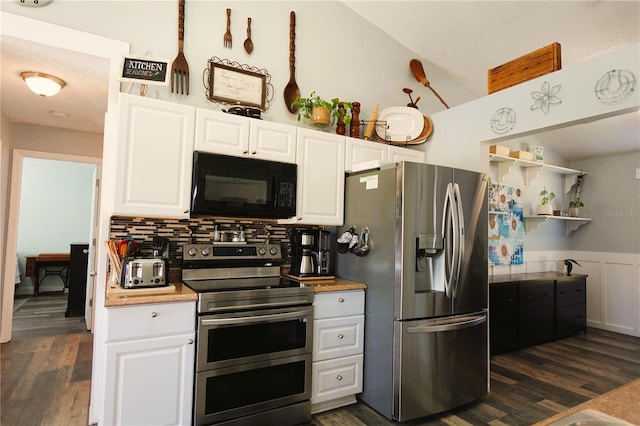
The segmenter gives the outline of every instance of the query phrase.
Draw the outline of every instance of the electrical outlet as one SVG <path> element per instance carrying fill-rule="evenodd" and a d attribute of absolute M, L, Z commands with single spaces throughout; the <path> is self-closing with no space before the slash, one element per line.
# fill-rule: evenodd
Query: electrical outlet
<path fill-rule="evenodd" d="M 635 171 L 635 178 L 639 180 L 640 180 L 640 168 L 637 168 Z"/>

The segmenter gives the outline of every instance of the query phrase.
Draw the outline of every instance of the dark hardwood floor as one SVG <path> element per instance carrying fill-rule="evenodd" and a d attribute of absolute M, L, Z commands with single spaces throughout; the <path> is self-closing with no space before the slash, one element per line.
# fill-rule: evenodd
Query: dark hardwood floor
<path fill-rule="evenodd" d="M 0 425 L 33 426 L 39 425 L 56 426 L 87 425 L 91 374 L 92 348 L 92 334 L 86 331 L 84 317 L 65 317 L 68 294 L 60 292 L 15 299 L 12 340 L 1 347 L 0 368 L 1 386 Z"/>
<path fill-rule="evenodd" d="M 590 328 L 587 333 L 497 356 L 491 357 L 491 392 L 483 398 L 471 404 L 437 415 L 405 423 L 411 425 L 531 425 L 634 380 L 640 378 L 640 338 Z M 394 423 L 380 416 L 369 407 L 359 404 L 316 415 L 311 423 L 315 426 L 390 425 Z"/>
<path fill-rule="evenodd" d="M 57 291 L 59 292 L 48 292 L 35 297 L 31 296 L 18 296 L 14 301 L 14 308 L 12 332 L 12 340 L 62 334 L 67 334 L 81 332 L 85 332 L 86 328 L 84 316 L 72 317 L 65 317 L 65 313 L 67 306 L 68 296 L 67 292 Z"/>
<path fill-rule="evenodd" d="M 480 400 L 445 413 L 406 423 L 410 425 L 529 425 L 545 419 L 640 377 L 640 338 L 589 328 L 588 333 L 506 354 L 495 356 L 491 358 L 491 392 Z M 58 425 L 87 425 L 91 370 L 92 336 L 89 332 L 70 333 L 61 332 L 58 325 L 48 331 L 54 334 L 37 337 L 16 338 L 11 342 L 1 345 L 1 415 L 0 422 L 3 426 Z M 371 426 L 396 424 L 386 419 L 364 404 L 357 404 L 315 415 L 310 424 L 314 426 Z"/>

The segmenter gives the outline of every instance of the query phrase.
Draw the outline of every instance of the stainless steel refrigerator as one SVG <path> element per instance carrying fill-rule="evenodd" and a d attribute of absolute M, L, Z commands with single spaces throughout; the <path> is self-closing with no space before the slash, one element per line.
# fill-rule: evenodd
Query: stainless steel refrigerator
<path fill-rule="evenodd" d="M 356 245 L 337 256 L 337 276 L 366 283 L 363 391 L 360 399 L 388 418 L 399 421 L 405 421 L 441 412 L 478 399 L 488 392 L 488 367 L 489 363 L 487 315 L 488 299 L 487 252 L 487 176 L 480 173 L 426 164 L 403 162 L 389 168 L 352 174 L 345 179 L 345 225 L 338 229 L 338 237 L 353 227 L 358 235 L 364 227 L 368 228 L 369 250 L 358 250 Z"/>

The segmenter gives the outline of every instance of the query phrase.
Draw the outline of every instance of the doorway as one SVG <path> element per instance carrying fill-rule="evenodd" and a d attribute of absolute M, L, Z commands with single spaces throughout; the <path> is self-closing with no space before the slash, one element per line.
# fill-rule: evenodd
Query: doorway
<path fill-rule="evenodd" d="M 82 283 L 78 280 L 78 265 L 89 259 L 89 251 L 80 250 L 92 240 L 93 219 L 92 212 L 97 187 L 96 182 L 98 166 L 94 163 L 54 160 L 25 156 L 22 161 L 22 171 L 18 216 L 17 255 L 19 282 L 15 289 L 12 340 L 19 336 L 30 336 L 29 330 L 40 334 L 57 334 L 61 329 L 65 332 L 70 329 L 80 331 L 91 329 L 91 324 L 83 318 L 84 303 L 78 303 L 85 290 L 89 275 L 85 271 L 86 282 Z M 33 271 L 34 267 L 26 268 L 27 256 L 33 261 L 35 257 L 43 253 L 74 257 L 64 264 L 47 265 L 42 271 Z M 74 275 L 69 274 L 74 262 Z M 36 283 L 40 284 L 36 292 Z"/>
<path fill-rule="evenodd" d="M 19 245 L 36 254 L 43 252 L 64 252 L 68 250 L 67 243 L 75 238 L 58 234 L 62 232 L 67 234 L 76 232 L 74 236 L 90 242 L 95 241 L 95 213 L 98 196 L 98 185 L 94 184 L 99 173 L 101 159 L 99 158 L 14 149 L 13 156 L 11 199 L 9 209 L 9 223 L 12 229 L 7 238 L 7 254 L 19 260 Z M 81 193 L 80 187 L 73 188 L 68 180 L 77 178 L 84 175 L 84 210 L 81 217 L 70 219 L 74 222 L 85 221 L 84 230 L 74 230 L 74 223 L 63 225 L 61 216 L 56 220 L 51 212 L 55 209 L 76 208 L 68 199 Z M 51 185 L 41 190 L 55 193 L 54 198 L 48 199 L 43 194 L 36 194 L 41 189 L 33 187 Z M 92 288 L 92 269 L 87 269 L 87 289 Z M 36 204 L 49 201 L 49 208 L 40 210 Z M 89 259 L 94 258 L 95 244 L 91 244 Z M 31 199 L 25 196 L 26 191 L 36 192 Z M 55 180 L 54 175 L 59 177 L 56 182 L 40 182 L 44 179 Z M 55 223 L 45 223 L 48 217 L 53 217 Z M 91 329 L 91 321 L 87 320 L 85 327 Z M 73 173 L 69 172 L 70 167 L 80 172 Z M 62 200 L 55 201 L 55 196 L 60 196 Z M 48 231 L 44 229 L 53 227 L 57 229 Z M 56 186 L 68 186 L 62 190 Z M 32 169 L 31 165 L 36 165 L 36 170 Z M 70 215 L 67 210 L 62 215 Z M 53 241 L 62 237 L 63 241 Z M 91 311 L 86 317 L 91 318 Z"/>

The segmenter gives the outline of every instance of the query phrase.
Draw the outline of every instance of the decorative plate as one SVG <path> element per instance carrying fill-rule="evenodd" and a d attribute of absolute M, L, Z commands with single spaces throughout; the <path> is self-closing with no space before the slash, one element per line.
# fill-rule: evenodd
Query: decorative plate
<path fill-rule="evenodd" d="M 416 145 L 421 144 L 426 142 L 429 137 L 432 133 L 434 128 L 433 123 L 429 117 L 423 115 L 424 125 L 423 129 L 420 135 L 413 139 L 408 141 L 400 141 L 386 140 L 382 138 L 376 133 L 375 136 L 376 141 L 393 145 L 401 146 L 412 145 Z M 383 128 L 380 132 L 384 132 Z"/>
<path fill-rule="evenodd" d="M 376 126 L 376 132 L 379 137 L 384 140 L 398 142 L 405 142 L 410 141 L 416 138 L 422 133 L 424 126 L 424 116 L 417 109 L 409 107 L 390 107 L 382 110 L 378 117 L 378 121 L 386 121 L 386 129 L 382 126 Z"/>

